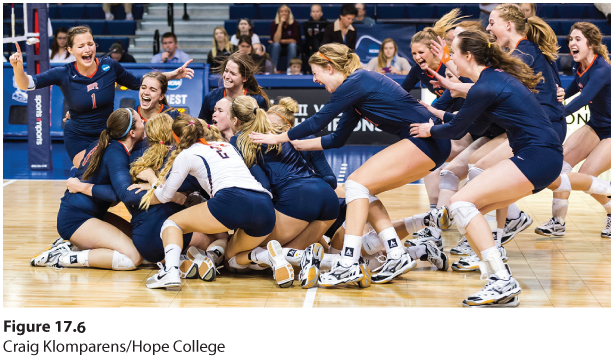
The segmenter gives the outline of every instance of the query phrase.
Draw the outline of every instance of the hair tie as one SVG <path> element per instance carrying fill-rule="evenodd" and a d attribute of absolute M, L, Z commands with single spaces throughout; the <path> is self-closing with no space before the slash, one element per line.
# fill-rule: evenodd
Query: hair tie
<path fill-rule="evenodd" d="M 529 17 L 525 18 L 525 23 L 528 23 L 528 18 Z"/>
<path fill-rule="evenodd" d="M 290 126 L 291 128 L 292 126 L 292 125 L 288 119 L 287 119 L 279 113 L 275 111 L 269 111 L 275 113 L 277 115 L 287 122 Z"/>
<path fill-rule="evenodd" d="M 257 113 L 257 109 L 259 108 L 254 108 L 253 111 L 254 115 L 258 114 Z"/>
<path fill-rule="evenodd" d="M 196 124 L 192 121 L 190 121 L 188 125 L 193 125 Z"/>
<path fill-rule="evenodd" d="M 317 55 L 326 60 L 332 63 L 332 61 L 327 57 L 320 52 L 317 52 Z"/>
<path fill-rule="evenodd" d="M 488 48 L 491 48 L 491 44 L 492 43 L 488 42 Z"/>
<path fill-rule="evenodd" d="M 158 141 L 160 142 L 158 143 L 163 145 L 165 142 L 163 141 Z"/>
<path fill-rule="evenodd" d="M 172 134 L 174 139 L 178 145 L 179 142 L 180 143 L 181 140 L 180 139 L 174 132 Z"/>
<path fill-rule="evenodd" d="M 129 113 L 130 119 L 128 126 L 128 127 L 124 133 L 124 134 L 119 137 L 119 139 L 120 139 L 126 136 L 130 130 L 132 126 L 133 118 L 132 111 L 130 109 L 126 108 L 126 109 Z"/>
<path fill-rule="evenodd" d="M 207 128 L 210 129 L 210 124 L 207 124 Z"/>

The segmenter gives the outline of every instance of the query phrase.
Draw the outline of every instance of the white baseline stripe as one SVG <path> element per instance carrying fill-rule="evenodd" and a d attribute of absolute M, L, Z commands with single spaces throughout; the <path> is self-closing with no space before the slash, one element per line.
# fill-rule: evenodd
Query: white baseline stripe
<path fill-rule="evenodd" d="M 18 180 L 10 180 L 8 181 L 4 183 L 3 182 L 3 187 L 5 187 L 17 181 Z"/>
<path fill-rule="evenodd" d="M 313 287 L 309 289 L 308 288 L 307 292 L 303 306 L 303 308 L 313 308 L 314 303 L 316 295 L 317 289 L 317 287 Z"/>

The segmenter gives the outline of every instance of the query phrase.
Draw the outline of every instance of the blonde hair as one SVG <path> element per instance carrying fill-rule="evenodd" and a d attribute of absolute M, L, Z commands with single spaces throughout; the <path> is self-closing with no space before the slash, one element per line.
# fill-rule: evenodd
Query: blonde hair
<path fill-rule="evenodd" d="M 431 41 L 437 41 L 437 37 L 445 38 L 446 33 L 451 29 L 457 26 L 456 23 L 459 19 L 467 17 L 468 16 L 460 16 L 461 12 L 459 8 L 456 8 L 446 14 L 431 27 L 427 27 L 421 31 L 418 32 L 412 37 L 411 44 L 416 43 L 425 43 L 430 49 Z"/>
<path fill-rule="evenodd" d="M 284 4 L 282 4 L 278 9 L 276 13 L 275 20 L 274 18 L 275 24 L 279 24 L 280 22 L 280 16 L 279 14 L 281 9 L 285 7 L 286 8 L 287 8 L 289 12 L 288 21 L 288 25 L 292 25 L 294 23 L 294 19 L 293 14 L 291 10 L 288 5 Z"/>
<path fill-rule="evenodd" d="M 510 21 L 514 26 L 517 33 L 526 36 L 528 40 L 537 44 L 543 54 L 549 61 L 557 60 L 559 47 L 558 43 L 557 36 L 550 26 L 540 18 L 536 16 L 526 18 L 522 9 L 517 4 L 499 4 L 493 11 L 497 11 L 499 16 L 505 21 Z"/>
<path fill-rule="evenodd" d="M 231 53 L 233 49 L 233 45 L 230 41 L 229 36 L 227 32 L 223 26 L 218 26 L 214 28 L 213 37 L 213 42 L 211 51 L 212 57 L 216 57 L 219 47 L 219 45 L 215 37 L 215 33 L 218 29 L 222 31 L 224 35 L 224 49 L 229 53 Z"/>
<path fill-rule="evenodd" d="M 481 22 L 480 21 L 466 20 L 461 22 L 460 22 L 455 25 L 456 28 L 461 28 L 467 31 L 480 31 L 484 32 L 485 30 Z"/>
<path fill-rule="evenodd" d="M 384 53 L 384 46 L 388 43 L 392 43 L 394 46 L 394 53 L 393 57 L 397 54 L 398 50 L 398 47 L 395 41 L 391 38 L 387 38 L 382 41 L 382 42 L 378 56 L 378 68 L 382 68 L 386 67 L 387 63 L 387 59 Z"/>
<path fill-rule="evenodd" d="M 284 119 L 289 126 L 289 128 L 293 128 L 295 124 L 295 118 L 294 114 L 298 112 L 299 109 L 297 101 L 290 97 L 284 97 L 279 100 L 279 104 L 270 107 L 267 113 L 275 114 Z"/>
<path fill-rule="evenodd" d="M 168 115 L 163 113 L 154 115 L 147 122 L 145 126 L 145 130 L 150 146 L 143 155 L 131 164 L 130 172 L 133 182 L 138 182 L 137 175 L 141 172 L 150 168 L 159 176 L 158 170 L 162 167 L 164 161 L 170 150 L 169 148 L 174 145 L 174 140 L 172 134 L 172 127 L 173 119 Z"/>
<path fill-rule="evenodd" d="M 166 164 L 158 176 L 158 185 L 162 185 L 166 182 L 166 178 L 171 169 L 176 158 L 181 152 L 198 142 L 200 138 L 213 141 L 221 141 L 222 138 L 218 129 L 210 126 L 204 127 L 199 120 L 189 115 L 181 114 L 175 120 L 172 124 L 172 131 L 169 133 L 171 137 L 173 133 L 178 136 L 180 140 L 175 149 L 171 154 Z M 141 198 L 140 208 L 144 209 L 148 209 L 155 190 L 152 188 Z"/>
<path fill-rule="evenodd" d="M 602 42 L 602 35 L 598 27 L 591 23 L 585 22 L 577 22 L 570 28 L 570 33 L 567 37 L 567 42 L 568 44 L 571 38 L 571 32 L 576 29 L 582 32 L 587 40 L 587 45 L 593 47 L 593 52 L 601 56 L 609 63 L 611 62 L 608 50 L 606 46 Z"/>
<path fill-rule="evenodd" d="M 331 43 L 320 46 L 319 51 L 310 56 L 308 63 L 311 65 L 316 64 L 323 68 L 330 64 L 335 69 L 343 73 L 346 78 L 355 71 L 362 68 L 359 56 L 354 53 L 350 48 L 345 45 L 335 43 Z"/>
<path fill-rule="evenodd" d="M 244 158 L 244 161 L 249 169 L 257 160 L 257 154 L 262 155 L 261 150 L 261 144 L 253 143 L 249 136 L 252 132 L 265 133 L 271 132 L 276 133 L 280 132 L 269 121 L 265 111 L 259 108 L 255 99 L 250 96 L 241 95 L 232 100 L 229 112 L 230 118 L 237 118 L 241 125 L 241 132 L 237 139 L 237 146 Z M 281 151 L 281 144 L 275 145 L 268 145 L 265 153 L 275 149 L 280 153 Z"/>

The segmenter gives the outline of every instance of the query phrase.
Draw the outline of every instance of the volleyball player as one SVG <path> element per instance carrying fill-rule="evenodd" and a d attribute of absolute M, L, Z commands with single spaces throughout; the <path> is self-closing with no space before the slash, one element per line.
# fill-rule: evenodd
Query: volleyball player
<path fill-rule="evenodd" d="M 256 99 L 258 106 L 266 111 L 269 107 L 269 100 L 266 94 L 260 87 L 254 77 L 258 67 L 250 56 L 239 52 L 236 52 L 227 57 L 220 66 L 218 72 L 223 82 L 223 86 L 216 88 L 205 95 L 198 118 L 205 120 L 209 125 L 211 122 L 215 104 L 221 99 L 225 97 L 234 98 L 241 95 L 247 95 Z"/>
<path fill-rule="evenodd" d="M 18 44 L 16 53 L 10 56 L 10 60 L 18 87 L 23 90 L 32 90 L 54 85 L 59 86 L 68 104 L 70 119 L 66 123 L 64 130 L 64 139 L 67 152 L 74 166 L 78 167 L 85 153 L 85 149 L 94 141 L 98 139 L 99 133 L 105 129 L 106 122 L 113 110 L 116 83 L 134 90 L 138 89 L 141 81 L 110 57 L 96 58 L 96 45 L 90 28 L 86 26 L 78 26 L 70 29 L 68 33 L 67 46 L 68 51 L 75 56 L 76 61 L 37 75 L 28 75 L 24 72 L 22 54 Z M 168 79 L 193 78 L 194 71 L 186 66 L 192 61 L 189 61 L 181 67 L 171 72 L 163 73 Z"/>
<path fill-rule="evenodd" d="M 230 105 L 232 100 L 228 97 L 221 98 L 223 99 L 218 100 L 214 107 L 214 110 L 212 116 L 212 124 L 217 127 L 220 132 L 222 137 L 225 142 L 229 142 L 234 134 L 233 130 L 230 123 L 229 114 Z"/>
<path fill-rule="evenodd" d="M 580 95 L 565 106 L 565 116 L 571 115 L 583 107 L 588 105 L 591 116 L 589 122 L 573 133 L 564 144 L 564 160 L 561 174 L 563 178 L 576 164 L 585 159 L 579 171 L 581 173 L 596 176 L 611 168 L 611 70 L 609 54 L 605 45 L 601 42 L 602 36 L 599 30 L 595 25 L 585 22 L 580 22 L 573 25 L 567 40 L 575 63 L 574 68 L 574 80 L 565 90 L 565 98 L 569 98 L 580 91 Z M 552 219 L 535 229 L 535 233 L 547 236 L 560 236 L 565 235 L 565 216 L 567 215 L 569 191 L 554 192 L 552 207 Z M 605 238 L 611 238 L 611 202 L 609 197 L 592 194 L 593 198 L 603 205 L 607 213 L 606 227 L 600 235 Z"/>
<path fill-rule="evenodd" d="M 160 235 L 163 241 L 165 262 L 158 273 L 148 279 L 146 284 L 148 288 L 166 288 L 170 290 L 181 290 L 179 267 L 180 256 L 183 244 L 183 234 L 192 232 L 209 233 L 227 232 L 231 229 L 236 230 L 230 241 L 225 255 L 231 267 L 250 264 L 247 252 L 262 243 L 273 229 L 275 222 L 275 215 L 270 193 L 266 190 L 253 178 L 238 152 L 230 145 L 220 141 L 221 137 L 216 127 L 204 126 L 196 118 L 190 117 L 174 121 L 172 128 L 174 134 L 179 140 L 177 146 L 158 177 L 158 183 L 143 198 L 142 204 L 145 208 L 153 203 L 169 201 L 188 175 L 192 174 L 212 198 L 208 201 L 183 210 L 169 217 L 162 226 Z M 274 275 L 279 285 L 292 284 L 294 277 L 292 266 L 272 249 L 276 242 L 271 241 L 268 246 L 270 259 L 273 264 Z"/>
<path fill-rule="evenodd" d="M 164 113 L 168 114 L 173 120 L 180 114 L 177 110 L 169 106 L 166 96 L 168 85 L 168 80 L 165 75 L 160 72 L 154 71 L 143 75 L 139 91 L 139 105 L 135 108 L 141 117 L 145 122 L 155 114 Z"/>
<path fill-rule="evenodd" d="M 363 117 L 375 124 L 382 130 L 399 136 L 401 140 L 378 153 L 366 162 L 349 177 L 345 184 L 347 208 L 344 243 L 340 258 L 333 265 L 330 271 L 320 275 L 319 284 L 329 286 L 360 281 L 364 277 L 359 263 L 363 230 L 367 221 L 369 202 L 376 200 L 375 194 L 395 188 L 423 177 L 443 163 L 450 154 L 450 140 L 415 139 L 409 135 L 409 124 L 415 122 L 428 122 L 430 115 L 418 102 L 395 82 L 380 74 L 362 70 L 358 56 L 347 47 L 339 44 L 325 44 L 309 60 L 314 76 L 314 81 L 324 85 L 326 90 L 333 94 L 328 103 L 316 114 L 286 133 L 278 134 L 250 134 L 256 143 L 276 144 L 302 138 L 317 133 L 343 111 L 342 117 L 335 132 L 327 136 L 300 141 L 307 150 L 340 147 L 345 143 L 356 125 Z M 405 251 L 387 213 L 380 213 L 378 218 L 371 223 L 384 243 L 387 254 L 386 264 L 372 277 L 374 282 L 387 282 L 415 267 L 415 263 Z"/>

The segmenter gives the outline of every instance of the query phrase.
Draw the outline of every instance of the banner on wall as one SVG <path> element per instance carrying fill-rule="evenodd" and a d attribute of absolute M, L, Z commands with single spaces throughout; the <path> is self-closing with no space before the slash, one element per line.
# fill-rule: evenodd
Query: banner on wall
<path fill-rule="evenodd" d="M 398 51 L 398 55 L 405 58 L 413 65 L 414 63 L 410 46 L 412 37 L 416 32 L 416 25 L 388 24 L 377 24 L 372 26 L 359 24 L 354 25 L 357 32 L 356 53 L 360 58 L 362 63 L 366 64 L 373 58 L 377 58 L 382 42 L 387 38 L 391 38 L 397 43 Z"/>

